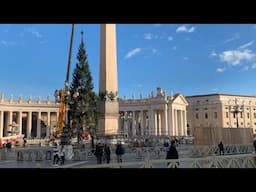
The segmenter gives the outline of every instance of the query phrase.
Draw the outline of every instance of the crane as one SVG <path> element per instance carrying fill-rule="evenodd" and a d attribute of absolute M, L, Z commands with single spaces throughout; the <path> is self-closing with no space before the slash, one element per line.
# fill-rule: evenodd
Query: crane
<path fill-rule="evenodd" d="M 56 90 L 55 93 L 55 99 L 56 97 L 58 104 L 59 102 L 59 113 L 57 125 L 57 136 L 58 138 L 62 136 L 63 136 L 63 129 L 68 123 L 67 124 L 68 118 L 68 105 L 69 87 L 69 82 L 70 70 L 71 62 L 72 50 L 74 31 L 74 24 L 72 24 L 72 28 L 71 33 L 69 50 L 68 61 L 67 66 L 66 77 L 64 85 L 64 88 L 60 90 Z"/>

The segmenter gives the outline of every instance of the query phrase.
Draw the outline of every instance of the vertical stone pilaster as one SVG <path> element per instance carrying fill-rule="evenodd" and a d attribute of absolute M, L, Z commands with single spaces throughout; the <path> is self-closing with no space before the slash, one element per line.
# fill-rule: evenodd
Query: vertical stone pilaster
<path fill-rule="evenodd" d="M 32 113 L 30 110 L 28 113 L 27 128 L 27 138 L 30 138 L 31 137 L 32 123 Z"/>
<path fill-rule="evenodd" d="M 41 113 L 39 110 L 38 114 L 37 118 L 38 116 L 37 121 L 37 138 L 41 138 Z"/>

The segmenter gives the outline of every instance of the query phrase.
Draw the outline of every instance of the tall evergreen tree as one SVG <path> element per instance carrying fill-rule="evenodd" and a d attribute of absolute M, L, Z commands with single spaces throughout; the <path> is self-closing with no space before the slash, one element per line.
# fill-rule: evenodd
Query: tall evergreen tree
<path fill-rule="evenodd" d="M 72 122 L 71 128 L 73 129 L 73 133 L 80 137 L 80 135 L 83 127 L 91 134 L 94 134 L 95 132 L 97 120 L 96 107 L 97 96 L 93 90 L 93 83 L 91 74 L 86 53 L 85 46 L 83 39 L 83 32 L 81 32 L 82 37 L 77 56 L 77 62 L 73 74 L 72 82 L 70 88 L 70 95 L 71 95 L 69 104 L 70 112 L 70 119 Z"/>

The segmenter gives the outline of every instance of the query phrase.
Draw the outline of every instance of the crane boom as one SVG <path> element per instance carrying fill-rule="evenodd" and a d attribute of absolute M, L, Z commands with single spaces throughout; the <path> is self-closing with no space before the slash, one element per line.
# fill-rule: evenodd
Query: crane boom
<path fill-rule="evenodd" d="M 71 62 L 72 50 L 74 31 L 74 24 L 72 24 L 72 28 L 71 33 L 69 51 L 67 67 L 66 77 L 64 85 L 64 88 L 59 91 L 59 102 L 60 100 L 59 109 L 59 114 L 57 128 L 57 137 L 59 137 L 63 135 L 63 126 L 64 128 L 66 123 L 67 125 L 68 115 L 67 111 L 68 105 L 68 100 L 67 102 L 68 97 L 69 83 L 70 70 Z"/>

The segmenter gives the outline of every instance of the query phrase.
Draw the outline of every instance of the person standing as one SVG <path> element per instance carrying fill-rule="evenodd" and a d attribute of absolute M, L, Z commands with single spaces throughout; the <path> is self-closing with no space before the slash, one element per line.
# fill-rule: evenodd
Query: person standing
<path fill-rule="evenodd" d="M 54 167 L 56 165 L 58 165 L 59 160 L 59 156 L 58 152 L 57 143 L 54 147 L 53 152 L 53 163 Z"/>
<path fill-rule="evenodd" d="M 65 159 L 64 146 L 63 144 L 60 149 L 59 156 L 60 161 L 60 165 L 64 165 Z"/>
<path fill-rule="evenodd" d="M 23 139 L 23 147 L 26 147 L 26 144 L 27 142 L 24 136 Z"/>
<path fill-rule="evenodd" d="M 109 145 L 105 144 L 104 147 L 104 153 L 103 151 L 104 155 L 104 162 L 106 159 L 107 164 L 111 163 L 110 162 L 111 151 Z"/>
<path fill-rule="evenodd" d="M 224 155 L 224 146 L 222 142 L 222 140 L 218 145 L 220 155 Z"/>
<path fill-rule="evenodd" d="M 254 148 L 255 152 L 256 155 L 256 138 L 255 136 L 253 143 Z"/>
<path fill-rule="evenodd" d="M 120 141 L 119 141 L 116 147 L 116 151 L 115 152 L 117 156 L 117 162 L 119 163 L 120 162 L 121 164 L 122 160 L 122 156 L 124 153 L 124 149 Z"/>
<path fill-rule="evenodd" d="M 100 142 L 96 145 L 95 154 L 95 155 L 97 159 L 97 164 L 102 164 L 103 151 L 103 147 Z"/>

